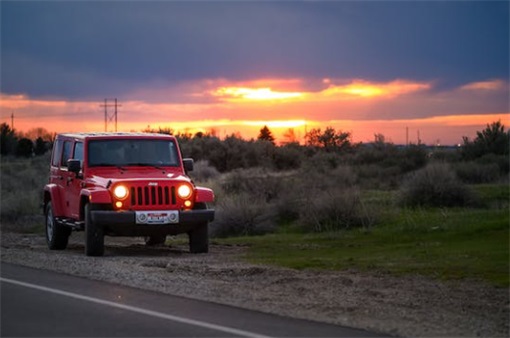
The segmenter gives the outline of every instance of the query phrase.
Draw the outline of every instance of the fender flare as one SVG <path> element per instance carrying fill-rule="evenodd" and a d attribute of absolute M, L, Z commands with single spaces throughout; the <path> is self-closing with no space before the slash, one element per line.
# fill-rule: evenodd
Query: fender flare
<path fill-rule="evenodd" d="M 63 200 L 61 197 L 60 190 L 56 184 L 53 183 L 45 185 L 43 194 L 43 213 L 47 212 L 46 211 L 46 206 L 51 200 L 52 204 L 53 213 L 54 217 L 64 216 Z"/>
<path fill-rule="evenodd" d="M 109 191 L 105 189 L 99 188 L 91 188 L 93 189 L 87 188 L 89 189 L 82 189 L 80 193 L 81 196 L 86 198 L 90 203 L 99 204 L 108 204 L 112 203 L 112 199 Z"/>
<path fill-rule="evenodd" d="M 211 189 L 202 187 L 196 187 L 195 203 L 199 203 L 202 202 L 206 203 L 210 203 L 214 202 L 214 193 Z"/>

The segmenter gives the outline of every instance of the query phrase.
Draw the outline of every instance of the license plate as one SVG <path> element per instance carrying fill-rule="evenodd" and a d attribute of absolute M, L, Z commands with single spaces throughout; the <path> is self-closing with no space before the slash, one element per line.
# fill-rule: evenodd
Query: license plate
<path fill-rule="evenodd" d="M 174 224 L 179 222 L 179 215 L 178 211 L 152 211 L 154 212 L 136 211 L 136 224 Z"/>

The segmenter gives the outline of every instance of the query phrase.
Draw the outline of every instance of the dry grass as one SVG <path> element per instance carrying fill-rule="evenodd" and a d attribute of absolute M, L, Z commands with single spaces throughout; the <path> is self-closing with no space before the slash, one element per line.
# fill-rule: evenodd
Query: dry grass
<path fill-rule="evenodd" d="M 6 157 L 2 157 L 1 163 L 1 206 L 0 215 L 2 222 L 7 222 L 16 223 L 21 219 L 34 218 L 38 219 L 42 212 L 40 205 L 42 201 L 42 193 L 44 185 L 47 183 L 49 174 L 49 161 L 50 155 L 48 154 L 42 156 L 25 159 Z"/>

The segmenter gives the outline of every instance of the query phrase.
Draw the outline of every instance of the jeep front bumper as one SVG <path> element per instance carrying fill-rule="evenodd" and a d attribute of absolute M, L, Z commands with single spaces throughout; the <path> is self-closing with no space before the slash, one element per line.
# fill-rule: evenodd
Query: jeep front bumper
<path fill-rule="evenodd" d="M 178 215 L 177 219 L 173 218 L 167 222 L 151 222 L 141 223 L 139 216 L 137 219 L 137 212 L 133 211 L 116 211 L 96 210 L 90 211 L 91 220 L 95 225 L 102 226 L 106 234 L 126 236 L 147 236 L 155 233 L 176 234 L 187 232 L 192 230 L 197 226 L 214 220 L 214 210 L 207 209 L 205 210 L 171 211 L 172 215 Z M 151 211 L 146 214 L 156 214 L 165 213 L 165 211 Z"/>
<path fill-rule="evenodd" d="M 108 211 L 96 210 L 91 212 L 91 218 L 93 223 L 97 225 L 118 225 L 133 226 L 137 225 L 141 226 L 145 226 L 146 224 L 141 224 L 137 222 L 136 211 Z M 214 221 L 214 210 L 190 210 L 188 211 L 178 211 L 178 221 L 176 222 L 159 224 L 161 223 L 148 224 L 146 225 L 152 225 L 171 226 L 177 224 L 202 223 Z M 158 211 L 153 212 L 158 214 Z"/>

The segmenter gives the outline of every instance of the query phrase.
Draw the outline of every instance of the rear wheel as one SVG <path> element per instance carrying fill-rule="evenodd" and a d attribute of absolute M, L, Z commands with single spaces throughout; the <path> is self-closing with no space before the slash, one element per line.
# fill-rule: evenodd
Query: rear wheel
<path fill-rule="evenodd" d="M 90 212 L 96 208 L 89 203 L 85 205 L 85 254 L 88 256 L 104 256 L 104 235 L 103 228 L 93 223 L 92 221 Z"/>
<path fill-rule="evenodd" d="M 62 250 L 66 249 L 71 231 L 70 229 L 58 223 L 53 215 L 52 204 L 50 200 L 46 205 L 45 214 L 45 222 L 46 238 L 47 244 L 50 250 Z"/>

